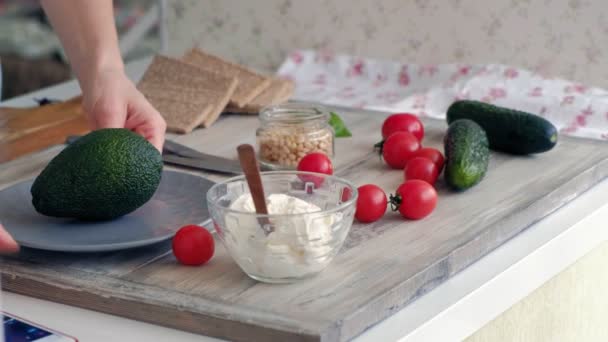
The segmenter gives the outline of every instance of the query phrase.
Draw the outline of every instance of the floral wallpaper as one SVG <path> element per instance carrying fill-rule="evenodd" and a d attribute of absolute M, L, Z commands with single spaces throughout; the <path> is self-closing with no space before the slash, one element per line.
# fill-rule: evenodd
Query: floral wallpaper
<path fill-rule="evenodd" d="M 326 49 L 339 53 L 394 60 L 407 63 L 427 64 L 446 63 L 501 63 L 532 70 L 544 75 L 561 77 L 593 86 L 608 87 L 608 7 L 605 0 L 385 0 L 374 1 L 318 0 L 299 1 L 291 0 L 169 0 L 168 26 L 171 54 L 178 54 L 195 44 L 240 63 L 266 70 L 275 70 L 292 50 L 299 49 Z"/>

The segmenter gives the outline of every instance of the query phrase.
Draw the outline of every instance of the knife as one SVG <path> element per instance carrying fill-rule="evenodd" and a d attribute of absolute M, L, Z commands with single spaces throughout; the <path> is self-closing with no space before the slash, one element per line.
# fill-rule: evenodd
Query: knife
<path fill-rule="evenodd" d="M 193 158 L 185 157 L 173 154 L 163 154 L 162 157 L 164 163 L 173 165 L 193 168 L 206 171 L 212 171 L 229 174 L 238 175 L 243 174 L 238 161 L 212 156 L 208 156 L 204 158 Z"/>
<path fill-rule="evenodd" d="M 163 149 L 164 151 L 175 155 L 182 158 L 174 158 L 171 156 L 169 163 L 173 162 L 179 165 L 181 163 L 188 163 L 183 165 L 198 168 L 202 168 L 209 167 L 206 165 L 214 165 L 213 169 L 221 172 L 237 174 L 242 174 L 242 169 L 239 161 L 216 156 L 203 153 L 199 151 L 173 141 L 166 140 Z M 260 171 L 270 171 L 271 169 L 263 165 L 260 165 Z M 196 162 L 191 162 L 184 160 L 189 159 L 196 160 Z"/>
<path fill-rule="evenodd" d="M 242 172 L 239 161 L 215 156 L 207 154 L 170 140 L 166 140 L 163 147 L 163 161 L 170 164 L 195 168 L 210 171 L 208 170 L 231 174 L 241 174 Z"/>

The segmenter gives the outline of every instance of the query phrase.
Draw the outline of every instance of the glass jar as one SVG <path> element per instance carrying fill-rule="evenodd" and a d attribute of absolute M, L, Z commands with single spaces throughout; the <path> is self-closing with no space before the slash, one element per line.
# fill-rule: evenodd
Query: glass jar
<path fill-rule="evenodd" d="M 322 107 L 303 104 L 286 103 L 267 107 L 260 111 L 260 126 L 256 133 L 259 162 L 272 169 L 295 169 L 301 158 L 312 152 L 321 152 L 325 154 L 331 159 L 334 155 L 334 130 L 329 124 L 329 112 Z"/>

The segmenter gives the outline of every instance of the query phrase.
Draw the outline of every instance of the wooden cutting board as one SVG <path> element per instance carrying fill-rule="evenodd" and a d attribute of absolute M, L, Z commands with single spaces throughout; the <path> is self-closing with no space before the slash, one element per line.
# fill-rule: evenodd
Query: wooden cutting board
<path fill-rule="evenodd" d="M 27 154 L 35 152 L 64 142 L 67 136 L 74 134 L 84 134 L 90 130 L 88 123 L 81 108 L 81 98 L 77 97 L 70 100 L 31 108 L 14 108 L 0 107 L 0 163 L 12 160 Z"/>
<path fill-rule="evenodd" d="M 476 187 L 460 194 L 448 191 L 442 181 L 438 183 L 439 199 L 438 206 L 432 215 L 421 221 L 408 221 L 389 211 L 383 219 L 372 224 L 354 224 L 342 251 L 325 271 L 315 278 L 291 285 L 269 285 L 250 280 L 230 258 L 218 240 L 215 257 L 204 267 L 179 266 L 171 254 L 169 242 L 147 248 L 107 254 L 79 255 L 24 250 L 20 255 L 5 259 L 1 267 L 3 287 L 10 291 L 180 329 L 237 341 L 342 341 L 349 340 L 419 297 L 588 189 L 608 175 L 608 145 L 602 142 L 561 137 L 557 147 L 549 153 L 527 157 L 515 157 L 493 152 L 487 177 Z M 379 138 L 383 115 L 372 113 L 346 113 L 340 110 L 354 137 L 336 141 L 336 173 L 358 185 L 373 183 L 392 193 L 402 181 L 402 171 L 386 169 L 371 147 Z M 237 144 L 255 142 L 256 118 L 226 116 L 211 128 L 176 138 L 180 143 L 234 158 Z M 11 166 L 0 166 L 0 186 L 34 175 L 53 154 L 48 152 L 45 159 L 21 159 Z M 425 120 L 427 134 L 423 144 L 440 148 L 446 125 L 443 121 Z M 206 175 L 215 180 L 221 180 L 217 175 Z"/>

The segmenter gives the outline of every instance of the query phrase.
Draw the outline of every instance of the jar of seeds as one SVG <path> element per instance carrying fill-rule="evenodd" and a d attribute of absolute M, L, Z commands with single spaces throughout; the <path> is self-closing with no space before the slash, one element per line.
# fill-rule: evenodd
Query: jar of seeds
<path fill-rule="evenodd" d="M 256 133 L 258 148 L 259 161 L 272 169 L 295 169 L 301 158 L 312 152 L 321 152 L 332 158 L 334 154 L 334 132 L 329 123 L 329 112 L 322 107 L 302 104 L 287 103 L 263 108 L 259 116 L 261 124 Z"/>

